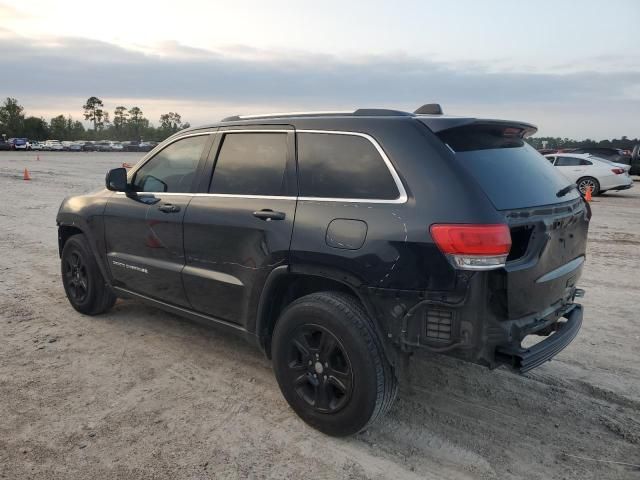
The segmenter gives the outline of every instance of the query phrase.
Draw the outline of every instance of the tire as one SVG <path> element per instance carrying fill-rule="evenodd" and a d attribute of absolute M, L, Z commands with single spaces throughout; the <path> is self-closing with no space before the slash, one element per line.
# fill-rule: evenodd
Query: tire
<path fill-rule="evenodd" d="M 88 244 L 85 236 L 80 233 L 69 238 L 64 245 L 61 258 L 61 272 L 64 289 L 68 299 L 73 308 L 81 313 L 89 315 L 96 315 L 107 311 L 115 304 L 116 296 L 106 284 Z"/>
<path fill-rule="evenodd" d="M 576 182 L 578 189 L 583 195 L 586 194 L 586 189 L 588 186 L 592 186 L 592 195 L 595 196 L 600 193 L 600 185 L 597 179 L 590 177 L 582 177 Z"/>
<path fill-rule="evenodd" d="M 384 415 L 393 404 L 398 390 L 397 380 L 384 354 L 382 343 L 370 319 L 358 301 L 351 296 L 335 292 L 321 292 L 305 296 L 291 303 L 282 313 L 275 327 L 272 345 L 273 366 L 277 380 L 283 395 L 291 407 L 307 424 L 330 436 L 347 436 L 361 431 Z"/>

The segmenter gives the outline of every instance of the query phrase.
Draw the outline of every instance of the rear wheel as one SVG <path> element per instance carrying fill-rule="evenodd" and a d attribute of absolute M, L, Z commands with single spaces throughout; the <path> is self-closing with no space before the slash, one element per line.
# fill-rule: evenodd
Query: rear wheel
<path fill-rule="evenodd" d="M 272 348 L 275 374 L 283 395 L 295 412 L 308 424 L 329 435 L 344 436 L 357 433 L 379 418 L 390 409 L 397 392 L 397 381 L 384 354 L 382 345 L 371 321 L 362 307 L 353 297 L 341 293 L 323 292 L 308 295 L 297 300 L 287 307 L 279 319 L 274 332 Z"/>
<path fill-rule="evenodd" d="M 591 188 L 591 192 L 594 196 L 600 194 L 600 185 L 597 179 L 590 177 L 584 177 L 579 179 L 577 183 L 578 188 L 580 192 L 584 195 L 586 194 L 588 188 Z"/>
<path fill-rule="evenodd" d="M 107 285 L 90 250 L 85 236 L 78 233 L 67 240 L 62 251 L 61 266 L 62 280 L 67 297 L 73 308 L 84 314 L 95 315 L 102 313 L 112 307 L 116 301 L 116 297 Z"/>

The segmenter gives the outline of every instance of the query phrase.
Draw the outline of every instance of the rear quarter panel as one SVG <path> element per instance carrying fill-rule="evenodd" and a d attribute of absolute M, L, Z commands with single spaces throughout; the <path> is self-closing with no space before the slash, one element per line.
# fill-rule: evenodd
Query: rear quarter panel
<path fill-rule="evenodd" d="M 316 121 L 311 126 L 301 122 L 297 129 L 309 128 L 367 133 L 376 139 L 393 164 L 407 192 L 408 200 L 405 204 L 363 203 L 328 201 L 298 201 L 291 250 L 291 261 L 293 270 L 311 264 L 327 276 L 341 276 L 350 283 L 388 289 L 422 290 L 427 289 L 450 290 L 455 288 L 457 275 L 430 237 L 429 226 L 434 223 L 500 223 L 504 219 L 493 207 L 475 181 L 468 176 L 460 174 L 452 160 L 453 154 L 424 126 L 412 119 L 402 118 L 365 118 L 361 120 L 333 119 L 325 128 Z M 359 249 L 343 249 L 330 246 L 326 240 L 327 227 L 335 219 L 363 220 L 367 226 L 366 239 Z"/>

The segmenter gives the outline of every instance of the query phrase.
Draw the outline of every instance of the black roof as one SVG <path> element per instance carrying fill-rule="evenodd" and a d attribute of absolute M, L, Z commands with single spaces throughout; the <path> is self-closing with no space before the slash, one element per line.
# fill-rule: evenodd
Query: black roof
<path fill-rule="evenodd" d="M 444 115 L 439 104 L 427 104 L 422 106 L 413 113 L 399 110 L 371 108 L 364 108 L 353 111 L 311 112 L 301 112 L 247 115 L 236 115 L 224 118 L 221 122 L 189 129 L 194 130 L 224 126 L 230 126 L 282 124 L 282 120 L 287 120 L 287 123 L 303 123 L 307 125 L 317 120 L 324 125 L 332 118 L 338 120 L 342 124 L 350 118 L 361 120 L 367 119 L 404 119 L 415 118 L 435 132 L 457 127 L 474 124 L 493 125 L 499 127 L 514 127 L 522 129 L 524 136 L 534 134 L 538 130 L 534 125 L 518 121 L 486 119 L 472 117 Z"/>

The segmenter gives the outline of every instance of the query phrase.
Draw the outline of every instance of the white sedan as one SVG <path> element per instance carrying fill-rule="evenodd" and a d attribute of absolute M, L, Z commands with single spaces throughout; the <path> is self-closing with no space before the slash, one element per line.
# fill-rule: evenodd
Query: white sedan
<path fill-rule="evenodd" d="M 594 196 L 609 190 L 622 190 L 631 188 L 633 185 L 633 181 L 629 174 L 629 165 L 615 163 L 587 154 L 556 153 L 544 155 L 558 170 L 563 175 L 570 181 L 576 184 L 581 193 L 585 194 L 589 186 Z"/>

